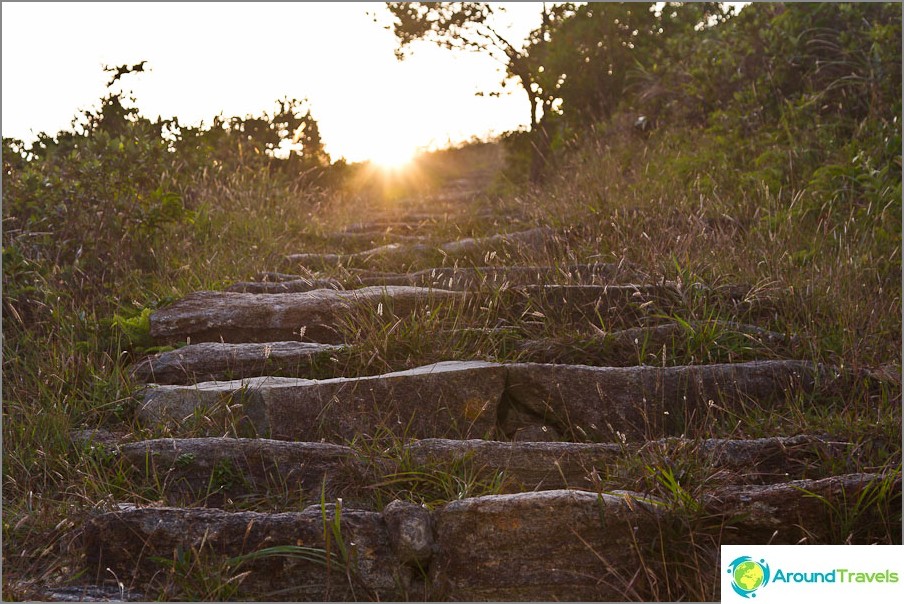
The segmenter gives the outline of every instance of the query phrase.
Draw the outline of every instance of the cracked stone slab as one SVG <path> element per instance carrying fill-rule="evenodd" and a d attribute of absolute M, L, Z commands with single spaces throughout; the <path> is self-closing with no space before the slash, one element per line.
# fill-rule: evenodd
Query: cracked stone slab
<path fill-rule="evenodd" d="M 232 426 L 250 430 L 251 434 L 289 440 L 307 440 L 323 438 L 354 438 L 356 434 L 374 435 L 382 429 L 406 438 L 491 437 L 518 440 L 568 440 L 578 442 L 632 442 L 672 435 L 704 435 L 715 418 L 728 417 L 747 408 L 769 409 L 800 397 L 813 397 L 814 404 L 849 384 L 853 375 L 804 361 L 762 361 L 696 366 L 658 367 L 640 366 L 623 368 L 523 363 L 505 364 L 451 361 L 383 375 L 323 380 L 263 377 L 227 382 L 204 382 L 191 386 L 160 386 L 147 389 L 138 413 L 141 421 L 174 424 L 197 422 L 222 430 Z"/>
<path fill-rule="evenodd" d="M 506 369 L 501 365 L 476 361 L 466 362 L 453 361 L 434 364 L 410 370 L 369 377 L 320 380 L 266 377 L 226 382 L 207 382 L 189 386 L 160 386 L 147 389 L 138 413 L 139 418 L 148 423 L 161 422 L 178 425 L 198 417 L 232 418 L 238 425 L 250 427 L 251 433 L 283 440 L 351 439 L 361 435 L 376 435 L 383 431 L 409 438 L 422 438 L 440 436 L 469 437 L 486 437 L 494 434 L 499 405 L 505 385 Z"/>
<path fill-rule="evenodd" d="M 350 448 L 340 445 L 317 442 L 289 442 L 265 439 L 231 438 L 160 439 L 122 444 L 114 449 L 143 475 L 146 482 L 157 484 L 169 503 L 203 503 L 208 506 L 220 506 L 225 499 L 239 500 L 266 494 L 271 497 L 280 494 L 294 501 L 300 497 L 309 501 L 317 501 L 322 493 L 331 498 L 342 496 L 352 500 L 356 491 L 369 482 L 368 468 Z"/>
<path fill-rule="evenodd" d="M 339 354 L 346 348 L 339 345 L 286 341 L 262 343 L 235 343 L 209 342 L 189 345 L 178 349 L 149 356 L 132 367 L 132 375 L 138 380 L 146 383 L 167 384 L 182 384 L 268 375 L 275 375 L 305 377 L 319 366 L 329 363 L 331 356 Z"/>
<path fill-rule="evenodd" d="M 341 337 L 336 327 L 353 306 L 363 305 L 404 316 L 419 307 L 462 299 L 464 293 L 425 288 L 385 286 L 346 291 L 323 289 L 300 293 L 272 294 L 258 294 L 202 291 L 191 294 L 169 306 L 152 313 L 150 320 L 150 334 L 156 340 L 162 342 L 174 342 L 190 338 L 194 342 L 268 342 L 286 340 L 306 340 L 329 344 L 341 343 Z"/>
<path fill-rule="evenodd" d="M 815 393 L 818 387 L 829 388 L 843 383 L 851 377 L 826 367 L 803 361 L 753 361 L 755 362 L 673 367 L 595 367 L 575 365 L 509 364 L 506 395 L 519 408 L 552 425 L 570 441 L 620 441 L 683 434 L 690 427 L 706 418 L 739 411 L 748 405 L 765 409 L 782 404 L 795 397 Z"/>
<path fill-rule="evenodd" d="M 207 508 L 141 508 L 126 505 L 122 509 L 93 517 L 85 524 L 84 539 L 88 576 L 100 579 L 111 576 L 108 568 L 128 586 L 144 587 L 165 569 L 178 550 L 222 563 L 226 559 L 233 559 L 232 568 L 249 574 L 241 581 L 239 595 L 252 594 L 258 599 L 339 601 L 372 600 L 398 600 L 413 580 L 415 570 L 397 561 L 382 514 L 345 508 L 337 515 L 335 508 L 278 513 L 230 512 Z M 271 548 L 284 548 L 283 553 Z M 335 525 L 340 534 L 332 532 Z"/>
<path fill-rule="evenodd" d="M 625 596 L 619 576 L 630 577 L 639 566 L 636 543 L 650 543 L 655 537 L 659 512 L 656 508 L 623 496 L 568 490 L 485 496 L 451 502 L 435 512 L 437 552 L 430 567 L 430 576 L 435 598 L 457 601 L 539 601 L 570 600 L 623 601 Z"/>

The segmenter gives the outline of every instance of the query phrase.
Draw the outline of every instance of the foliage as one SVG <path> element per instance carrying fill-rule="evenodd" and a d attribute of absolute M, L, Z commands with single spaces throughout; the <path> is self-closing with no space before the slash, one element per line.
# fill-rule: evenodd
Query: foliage
<path fill-rule="evenodd" d="M 397 58 L 402 59 L 413 42 L 423 40 L 451 50 L 466 50 L 485 53 L 505 65 L 507 78 L 514 78 L 520 85 L 529 99 L 529 117 L 532 151 L 531 178 L 538 179 L 548 144 L 548 138 L 540 127 L 542 117 L 550 111 L 550 100 L 544 93 L 534 63 L 526 50 L 500 34 L 491 23 L 494 13 L 504 11 L 504 7 L 495 7 L 489 3 L 455 2 L 440 3 L 420 2 L 387 2 L 386 6 L 394 18 L 392 29 L 399 42 Z M 549 16 L 544 3 L 543 14 L 543 25 L 534 35 L 542 38 L 545 34 Z"/>

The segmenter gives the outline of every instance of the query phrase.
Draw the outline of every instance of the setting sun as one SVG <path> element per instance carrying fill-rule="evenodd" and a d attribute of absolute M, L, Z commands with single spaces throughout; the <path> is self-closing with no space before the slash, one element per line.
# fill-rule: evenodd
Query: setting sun
<path fill-rule="evenodd" d="M 305 99 L 318 124 L 325 149 L 333 160 L 368 161 L 388 170 L 407 164 L 418 149 L 432 149 L 477 136 L 483 137 L 527 125 L 527 99 L 523 92 L 514 89 L 499 96 L 478 96 L 474 93 L 496 90 L 503 75 L 497 63 L 479 53 L 454 53 L 426 44 L 402 63 L 396 59 L 397 38 L 384 27 L 393 21 L 382 3 L 305 3 L 272 5 L 224 4 L 211 11 L 209 6 L 191 3 L 173 5 L 168 11 L 157 11 L 144 4 L 123 4 L 114 11 L 83 3 L 63 4 L 48 12 L 39 6 L 3 3 L 3 135 L 32 142 L 40 131 L 54 133 L 68 127 L 74 117 L 103 94 L 108 77 L 102 65 L 136 64 L 146 59 L 148 67 L 140 76 L 124 79 L 124 88 L 133 92 L 143 116 L 177 116 L 182 125 L 210 124 L 212 116 L 247 116 L 270 108 L 274 100 L 283 97 Z M 496 26 L 513 40 L 523 40 L 539 22 L 540 3 L 509 5 Z M 275 10 L 285 23 L 293 23 L 293 36 L 270 36 L 264 41 L 239 44 L 225 43 L 221 35 L 240 21 L 246 34 L 267 31 Z M 159 44 L 159 35 L 174 22 L 207 24 L 176 44 Z M 29 35 L 36 30 L 72 50 L 63 57 L 47 48 L 22 53 L 15 49 L 30 48 Z M 142 22 L 137 31 L 122 24 Z M 176 92 L 191 89 L 191 96 Z"/>
<path fill-rule="evenodd" d="M 376 151 L 371 160 L 372 163 L 384 170 L 397 170 L 404 167 L 411 162 L 415 154 L 415 150 L 409 146 L 402 144 L 387 144 L 386 146 Z"/>

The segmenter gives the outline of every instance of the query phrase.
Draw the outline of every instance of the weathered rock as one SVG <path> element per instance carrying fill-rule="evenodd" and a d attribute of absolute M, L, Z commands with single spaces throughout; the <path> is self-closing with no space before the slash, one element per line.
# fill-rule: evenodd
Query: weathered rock
<path fill-rule="evenodd" d="M 73 444 L 80 448 L 103 447 L 111 447 L 123 442 L 123 435 L 114 433 L 104 429 L 82 429 L 70 431 L 70 434 Z"/>
<path fill-rule="evenodd" d="M 269 342 L 283 340 L 305 340 L 326 343 L 341 343 L 341 338 L 336 327 L 353 306 L 365 305 L 376 309 L 381 305 L 387 311 L 401 316 L 411 312 L 418 307 L 461 299 L 463 293 L 432 289 L 387 286 L 365 288 L 353 291 L 319 290 L 301 293 L 277 294 L 255 294 L 224 292 L 196 292 L 150 315 L 150 335 L 158 341 L 173 342 L 189 338 L 195 342 L 223 341 L 228 342 Z"/>
<path fill-rule="evenodd" d="M 511 233 L 493 235 L 488 237 L 476 238 L 467 238 L 443 244 L 439 247 L 443 253 L 452 256 L 462 256 L 476 253 L 481 254 L 495 250 L 501 250 L 506 248 L 519 249 L 540 249 L 554 236 L 554 231 L 548 227 L 539 227 L 532 229 Z"/>
<path fill-rule="evenodd" d="M 256 282 L 270 282 L 275 283 L 279 282 L 300 280 L 312 278 L 310 273 L 306 275 L 302 275 L 285 273 L 268 271 L 258 273 L 255 277 Z"/>
<path fill-rule="evenodd" d="M 401 600 L 415 570 L 398 562 L 393 553 L 382 514 L 343 508 L 338 515 L 334 508 L 325 510 L 326 526 L 320 508 L 297 513 L 226 512 L 213 509 L 147 508 L 131 507 L 93 517 L 85 526 L 84 539 L 88 573 L 99 579 L 109 577 L 111 572 L 127 585 L 145 586 L 167 568 L 166 560 L 174 560 L 178 552 L 187 552 L 195 560 L 209 560 L 220 569 L 224 563 L 233 574 L 248 573 L 240 583 L 238 595 L 253 594 L 256 599 L 347 601 L 362 599 Z"/>
<path fill-rule="evenodd" d="M 635 442 L 640 438 L 654 439 L 666 435 L 706 435 L 714 419 L 752 407 L 767 409 L 798 397 L 832 391 L 851 379 L 849 375 L 803 361 L 762 361 L 745 363 L 670 367 L 599 367 L 524 363 L 506 365 L 478 362 L 447 362 L 379 376 L 322 380 L 265 377 L 229 382 L 205 382 L 192 386 L 161 386 L 147 390 L 139 414 L 145 421 L 183 422 L 188 418 L 202 418 L 219 427 L 249 425 L 252 434 L 272 436 L 279 439 L 352 438 L 357 434 L 371 434 L 381 427 L 399 436 L 414 438 L 504 435 L 508 439 L 595 441 Z"/>
<path fill-rule="evenodd" d="M 150 601 L 147 597 L 142 594 L 118 585 L 97 586 L 93 585 L 62 586 L 58 587 L 44 586 L 38 589 L 24 584 L 21 588 L 26 596 L 26 600 L 59 602 L 137 602 Z"/>
<path fill-rule="evenodd" d="M 838 466 L 848 459 L 852 445 L 814 436 L 803 435 L 749 440 L 715 439 L 665 439 L 640 445 L 565 443 L 561 442 L 506 442 L 479 440 L 424 439 L 403 445 L 404 460 L 419 471 L 461 473 L 487 481 L 501 480 L 502 493 L 572 488 L 632 488 L 638 477 L 620 474 L 617 469 L 622 462 L 653 467 L 680 467 L 687 463 L 713 471 L 708 484 L 744 485 L 777 482 L 823 474 L 826 465 Z M 347 447 L 333 444 L 215 437 L 211 438 L 165 439 L 105 445 L 130 463 L 171 504 L 201 504 L 217 507 L 228 501 L 250 500 L 266 492 L 268 500 L 318 501 L 323 488 L 327 497 L 362 503 L 368 499 L 367 488 L 398 472 L 398 456 L 362 455 Z M 410 544 L 403 547 L 423 549 Z"/>
<path fill-rule="evenodd" d="M 469 469 L 479 475 L 503 473 L 506 490 L 544 490 L 570 488 L 591 488 L 589 477 L 595 468 L 605 470 L 606 466 L 627 454 L 629 450 L 617 444 L 590 444 L 555 442 L 506 442 L 479 440 L 424 439 L 408 445 L 407 451 L 412 461 L 424 467 L 455 466 L 466 463 Z"/>
<path fill-rule="evenodd" d="M 410 235 L 395 233 L 390 230 L 376 231 L 353 232 L 343 231 L 330 234 L 326 236 L 327 241 L 344 246 L 357 246 L 368 245 L 372 247 L 389 242 L 394 243 L 414 244 L 427 242 L 429 238 L 424 235 Z"/>
<path fill-rule="evenodd" d="M 546 226 L 533 229 L 479 238 L 467 238 L 435 246 L 418 243 L 407 244 L 393 243 L 351 254 L 320 253 L 299 253 L 286 256 L 289 262 L 310 268 L 345 266 L 361 266 L 375 261 L 398 260 L 407 260 L 413 262 L 420 262 L 439 259 L 443 257 L 459 257 L 496 252 L 540 249 L 554 236 L 554 231 Z"/>
<path fill-rule="evenodd" d="M 313 380 L 268 377 L 228 382 L 210 382 L 189 386 L 163 386 L 147 389 L 138 416 L 148 422 L 182 423 L 186 418 L 213 417 L 215 422 L 230 414 L 236 423 L 250 425 L 253 433 L 283 440 L 351 439 L 361 435 L 376 435 L 385 430 L 398 436 L 421 438 L 438 436 L 485 437 L 494 435 L 499 403 L 504 389 L 506 369 L 502 366 L 483 362 L 446 362 L 405 371 L 361 378 L 339 378 L 319 381 Z"/>
<path fill-rule="evenodd" d="M 227 287 L 225 291 L 230 292 L 261 294 L 292 293 L 306 292 L 321 289 L 343 289 L 340 283 L 334 279 L 315 279 L 299 278 L 290 280 L 240 282 Z"/>
<path fill-rule="evenodd" d="M 349 254 L 323 253 L 299 253 L 288 255 L 287 260 L 292 263 L 311 269 L 345 266 L 359 266 L 374 262 L 403 259 L 414 262 L 433 257 L 438 255 L 434 247 L 423 244 L 414 244 L 408 245 L 397 243 L 391 243 L 363 251 Z"/>
<path fill-rule="evenodd" d="M 435 552 L 435 545 L 433 533 L 433 520 L 428 510 L 415 504 L 394 500 L 384 508 L 383 513 L 392 545 L 400 561 L 409 564 L 420 565 L 425 568 Z"/>
<path fill-rule="evenodd" d="M 662 435 L 696 434 L 700 430 L 706 430 L 708 418 L 739 411 L 746 406 L 770 408 L 803 394 L 814 393 L 817 384 L 828 386 L 845 378 L 824 367 L 801 361 L 764 361 L 759 362 L 659 368 L 655 367 L 629 367 L 625 368 L 529 364 L 509 364 L 506 395 L 513 404 L 553 425 L 571 441 L 599 441 L 658 437 Z M 502 425 L 503 432 L 510 434 L 512 429 Z"/>
<path fill-rule="evenodd" d="M 145 473 L 145 480 L 158 486 L 169 503 L 188 503 L 201 502 L 209 506 L 218 506 L 224 501 L 246 499 L 266 494 L 272 499 L 280 494 L 295 501 L 302 499 L 317 501 L 323 492 L 329 498 L 341 496 L 351 500 L 370 480 L 367 468 L 348 447 L 327 443 L 287 442 L 262 439 L 206 438 L 160 439 L 120 445 L 116 450 L 140 472 Z"/>
<path fill-rule="evenodd" d="M 613 331 L 605 334 L 550 339 L 524 340 L 515 343 L 516 349 L 524 354 L 525 360 L 543 363 L 604 365 L 620 367 L 642 364 L 656 365 L 672 358 L 677 354 L 684 356 L 695 353 L 695 349 L 706 345 L 707 349 L 699 353 L 739 357 L 731 360 L 748 360 L 744 357 L 787 351 L 796 339 L 754 326 L 730 322 L 713 321 L 709 322 L 693 322 L 686 326 L 675 323 Z"/>
<path fill-rule="evenodd" d="M 389 232 L 410 233 L 417 230 L 424 221 L 420 216 L 415 216 L 405 220 L 378 220 L 366 222 L 354 223 L 346 226 L 343 230 L 346 233 L 384 233 Z"/>
<path fill-rule="evenodd" d="M 648 442 L 640 447 L 639 454 L 651 466 L 680 464 L 691 460 L 693 464 L 726 471 L 711 479 L 722 483 L 739 485 L 786 481 L 794 478 L 803 479 L 815 474 L 822 475 L 827 467 L 837 467 L 846 463 L 853 465 L 855 461 L 851 459 L 853 443 L 839 441 L 823 436 L 798 435 L 790 437 L 770 437 L 755 439 L 735 439 L 715 438 L 702 440 L 671 438 Z"/>
<path fill-rule="evenodd" d="M 608 488 L 623 488 L 635 478 L 614 473 L 621 462 L 640 463 L 653 467 L 679 465 L 686 463 L 720 472 L 709 477 L 713 483 L 736 485 L 783 481 L 823 473 L 826 464 L 839 465 L 848 459 L 852 445 L 817 436 L 800 435 L 792 437 L 775 437 L 749 440 L 719 439 L 702 440 L 671 438 L 648 442 L 642 445 L 605 443 L 595 444 L 556 442 L 507 442 L 476 440 L 426 439 L 411 443 L 405 448 L 410 461 L 423 468 L 459 469 L 464 467 L 475 476 L 488 477 L 502 474 L 504 492 L 511 492 L 573 488 L 586 489 L 604 485 Z"/>
<path fill-rule="evenodd" d="M 586 283 L 609 283 L 621 280 L 635 278 L 640 274 L 635 270 L 620 264 L 605 263 L 592 265 L 542 266 L 516 266 L 512 267 L 490 266 L 469 268 L 443 267 L 427 269 L 408 274 L 388 273 L 364 273 L 358 276 L 358 281 L 363 285 L 408 285 L 460 291 L 486 287 L 495 288 L 521 286 L 563 279 Z"/>
<path fill-rule="evenodd" d="M 820 543 L 869 542 L 869 535 L 857 535 L 853 520 L 860 525 L 888 525 L 888 534 L 899 534 L 901 530 L 901 473 L 889 474 L 854 473 L 815 480 L 801 480 L 778 484 L 751 486 L 727 487 L 716 493 L 705 494 L 700 502 L 703 512 L 715 518 L 724 517 L 726 525 L 722 533 L 722 543 L 760 543 L 795 544 L 803 540 Z"/>
<path fill-rule="evenodd" d="M 656 537 L 658 510 L 628 497 L 567 490 L 478 497 L 452 502 L 435 512 L 437 552 L 429 569 L 435 599 L 479 601 L 538 601 L 569 600 L 624 601 L 629 593 L 625 589 L 641 563 L 637 555 L 638 543 L 648 543 Z"/>
<path fill-rule="evenodd" d="M 147 357 L 135 365 L 132 370 L 133 376 L 140 381 L 161 384 L 182 384 L 268 375 L 307 377 L 318 366 L 329 363 L 330 357 L 344 350 L 343 346 L 326 344 L 295 342 L 281 342 L 236 344 L 217 342 L 207 342 L 188 346 Z"/>

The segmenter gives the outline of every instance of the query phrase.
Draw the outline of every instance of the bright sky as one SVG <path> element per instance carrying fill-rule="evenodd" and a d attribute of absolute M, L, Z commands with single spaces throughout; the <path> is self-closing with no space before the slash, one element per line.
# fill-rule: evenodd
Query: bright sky
<path fill-rule="evenodd" d="M 388 14 L 382 3 L 2 3 L 2 136 L 32 141 L 37 133 L 67 130 L 80 109 L 92 108 L 106 92 L 103 65 L 134 64 L 146 59 L 149 72 L 123 77 L 124 88 L 134 91 L 141 114 L 151 118 L 176 116 L 184 123 L 195 124 L 221 113 L 226 117 L 272 112 L 279 97 L 307 98 L 328 151 L 335 160 L 343 156 L 349 161 L 399 159 L 419 148 L 430 148 L 526 126 L 529 116 L 528 100 L 518 86 L 508 86 L 503 97 L 475 96 L 475 92 L 499 90 L 502 73 L 496 63 L 481 54 L 452 52 L 424 44 L 414 47 L 414 55 L 399 64 L 394 57 L 395 37 L 369 16 L 370 11 L 387 24 Z M 540 3 L 506 3 L 507 17 L 500 24 L 512 40 L 522 41 L 539 22 Z"/>

